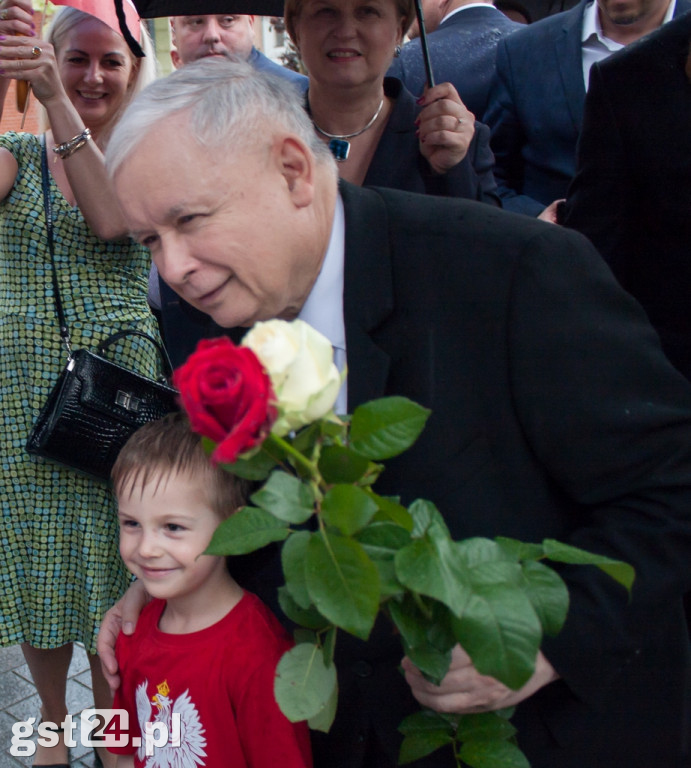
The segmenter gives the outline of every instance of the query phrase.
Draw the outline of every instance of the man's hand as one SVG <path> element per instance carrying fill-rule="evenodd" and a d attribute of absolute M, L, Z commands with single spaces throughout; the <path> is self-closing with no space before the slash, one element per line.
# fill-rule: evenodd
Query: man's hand
<path fill-rule="evenodd" d="M 554 201 L 541 212 L 537 217 L 539 219 L 549 223 L 558 224 L 558 212 L 559 204 L 566 201 L 563 199 L 559 199 Z"/>
<path fill-rule="evenodd" d="M 124 596 L 105 614 L 99 632 L 97 640 L 97 652 L 100 658 L 103 672 L 111 690 L 114 692 L 121 686 L 117 661 L 115 654 L 115 644 L 121 630 L 124 634 L 130 635 L 134 632 L 137 620 L 143 608 L 150 598 L 140 581 L 135 581 L 128 589 Z"/>
<path fill-rule="evenodd" d="M 538 652 L 535 672 L 526 684 L 516 692 L 512 690 L 493 678 L 481 675 L 474 667 L 470 658 L 459 644 L 453 649 L 450 669 L 438 687 L 429 682 L 406 656 L 402 663 L 407 681 L 416 700 L 423 706 L 439 712 L 464 714 L 497 710 L 516 705 L 546 685 L 560 677 L 541 652 Z"/>

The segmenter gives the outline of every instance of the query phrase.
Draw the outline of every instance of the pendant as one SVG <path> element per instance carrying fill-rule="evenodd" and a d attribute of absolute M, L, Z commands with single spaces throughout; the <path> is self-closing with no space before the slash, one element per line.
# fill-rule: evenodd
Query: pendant
<path fill-rule="evenodd" d="M 337 162 L 345 162 L 348 157 L 350 149 L 350 142 L 343 139 L 331 139 L 328 145 Z"/>

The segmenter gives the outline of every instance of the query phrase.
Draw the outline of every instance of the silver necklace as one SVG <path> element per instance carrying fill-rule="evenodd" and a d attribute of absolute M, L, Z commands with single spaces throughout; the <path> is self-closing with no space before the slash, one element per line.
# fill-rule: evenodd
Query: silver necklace
<path fill-rule="evenodd" d="M 348 157 L 350 149 L 350 144 L 349 139 L 359 136 L 365 132 L 373 126 L 380 114 L 384 104 L 384 98 L 382 98 L 376 111 L 372 117 L 365 126 L 361 129 L 352 133 L 340 135 L 336 134 L 332 134 L 319 127 L 313 119 L 313 124 L 317 132 L 330 139 L 328 146 L 338 162 L 345 162 Z M 311 116 L 311 111 L 308 104 L 308 110 Z"/>

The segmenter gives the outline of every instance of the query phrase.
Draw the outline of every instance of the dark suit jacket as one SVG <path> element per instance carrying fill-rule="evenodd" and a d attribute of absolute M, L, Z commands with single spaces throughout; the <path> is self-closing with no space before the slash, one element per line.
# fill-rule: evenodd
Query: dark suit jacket
<path fill-rule="evenodd" d="M 642 303 L 672 362 L 691 380 L 691 84 L 684 71 L 691 35 L 691 13 L 686 13 L 653 34 L 593 67 L 579 146 L 576 175 L 568 193 L 564 223 L 586 234 L 600 251 L 624 287 Z"/>
<path fill-rule="evenodd" d="M 486 111 L 490 83 L 495 68 L 496 50 L 499 40 L 524 26 L 509 19 L 489 3 L 484 7 L 471 7 L 458 11 L 427 36 L 429 52 L 434 76 L 436 83 L 449 82 L 454 85 L 466 107 L 480 120 Z M 400 56 L 393 61 L 389 74 L 402 80 L 408 90 L 415 95 L 422 94 L 426 84 L 426 77 L 419 37 L 404 45 Z"/>
<path fill-rule="evenodd" d="M 579 5 L 568 11 L 542 20 L 502 40 L 497 49 L 496 73 L 490 93 L 489 106 L 483 119 L 491 129 L 491 144 L 496 160 L 495 175 L 505 209 L 534 216 L 553 200 L 565 197 L 569 183 L 575 171 L 576 146 L 582 121 L 585 96 L 581 48 L 582 21 L 586 0 L 582 0 Z M 690 0 L 677 0 L 675 17 L 691 9 Z"/>
<path fill-rule="evenodd" d="M 371 162 L 364 183 L 424 194 L 462 197 L 500 206 L 493 174 L 494 159 L 489 146 L 489 131 L 486 125 L 476 122 L 476 132 L 464 160 L 444 175 L 434 174 L 425 158 L 420 153 L 416 130 L 415 119 L 420 110 L 411 94 L 395 78 L 385 78 L 385 93 L 395 99 L 395 104 Z M 185 302 L 160 279 L 162 330 L 173 366 L 181 365 L 195 348 L 199 339 L 221 335 L 224 331 L 208 317 Z"/>
<path fill-rule="evenodd" d="M 691 582 L 691 387 L 668 363 L 639 305 L 621 289 L 589 242 L 574 232 L 470 202 L 341 185 L 346 217 L 344 311 L 347 343 L 349 408 L 385 394 L 405 395 L 432 409 L 432 417 L 415 448 L 387 464 L 376 490 L 400 495 L 406 504 L 419 497 L 434 500 L 455 537 L 506 535 L 536 542 L 550 536 L 631 562 L 638 572 L 631 603 L 622 588 L 593 568 L 562 568 L 571 590 L 571 612 L 561 635 L 543 643 L 544 652 L 562 676 L 519 707 L 514 721 L 533 768 L 644 768 L 681 765 L 680 741 L 689 737 L 689 646 L 680 597 Z M 367 645 L 340 635 L 337 644 L 341 696 L 336 724 L 329 736 L 314 734 L 315 765 L 321 768 L 393 768 L 396 764 L 398 722 L 415 707 L 397 668 L 401 655 L 398 639 L 383 622 Z M 271 580 L 259 572 L 253 587 L 271 599 Z M 417 766 L 453 765 L 436 755 Z"/>

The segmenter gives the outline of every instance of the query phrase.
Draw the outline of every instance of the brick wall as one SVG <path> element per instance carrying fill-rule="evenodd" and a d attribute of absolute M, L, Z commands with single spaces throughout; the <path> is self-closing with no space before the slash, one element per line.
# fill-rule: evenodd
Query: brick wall
<path fill-rule="evenodd" d="M 4 133 L 11 130 L 18 131 L 22 130 L 26 132 L 38 133 L 39 129 L 39 104 L 33 94 L 30 96 L 28 113 L 24 122 L 24 127 L 21 129 L 22 114 L 17 111 L 16 102 L 15 82 L 11 81 L 10 87 L 5 101 L 3 113 L 0 123 L 0 133 Z"/>

